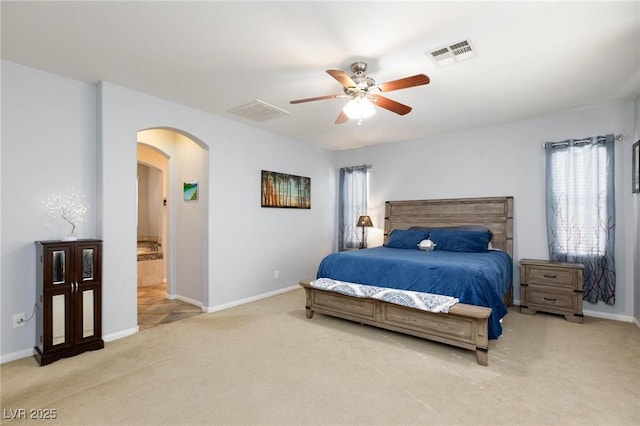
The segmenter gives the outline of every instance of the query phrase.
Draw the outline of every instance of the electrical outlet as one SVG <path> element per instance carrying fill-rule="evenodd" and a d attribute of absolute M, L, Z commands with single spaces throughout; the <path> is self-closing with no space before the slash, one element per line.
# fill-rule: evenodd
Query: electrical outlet
<path fill-rule="evenodd" d="M 25 318 L 25 314 L 23 313 L 13 314 L 13 328 L 24 327 L 26 324 Z"/>
<path fill-rule="evenodd" d="M 279 279 L 279 270 L 275 270 L 274 273 L 274 279 Z"/>

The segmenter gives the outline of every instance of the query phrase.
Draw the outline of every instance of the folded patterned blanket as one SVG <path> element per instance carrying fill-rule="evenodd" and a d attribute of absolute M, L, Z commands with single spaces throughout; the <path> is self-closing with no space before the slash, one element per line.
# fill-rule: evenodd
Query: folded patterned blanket
<path fill-rule="evenodd" d="M 320 278 L 310 282 L 311 286 L 318 289 L 335 292 L 354 297 L 363 298 L 371 298 L 381 300 L 387 302 L 422 310 L 439 313 L 447 313 L 450 307 L 456 304 L 459 300 L 453 297 L 405 290 L 401 290 L 353 283 L 335 280 L 328 278 Z"/>

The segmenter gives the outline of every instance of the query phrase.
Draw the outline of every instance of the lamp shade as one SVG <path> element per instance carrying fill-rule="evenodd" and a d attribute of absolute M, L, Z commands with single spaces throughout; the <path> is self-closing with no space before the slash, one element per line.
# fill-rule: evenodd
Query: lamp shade
<path fill-rule="evenodd" d="M 363 119 L 368 118 L 375 114 L 375 109 L 372 102 L 368 99 L 364 97 L 359 96 L 349 101 L 343 109 L 343 111 L 349 118 L 362 120 Z"/>
<path fill-rule="evenodd" d="M 362 215 L 364 216 L 359 216 L 357 223 L 357 226 L 360 227 L 372 227 L 373 225 L 370 216 L 366 215 Z"/>

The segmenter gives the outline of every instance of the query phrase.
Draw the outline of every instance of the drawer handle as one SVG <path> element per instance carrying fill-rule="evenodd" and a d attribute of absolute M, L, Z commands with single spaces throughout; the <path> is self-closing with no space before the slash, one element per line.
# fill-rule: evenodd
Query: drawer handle
<path fill-rule="evenodd" d="M 550 278 L 554 279 L 558 277 L 555 275 L 544 274 L 545 279 L 546 278 Z"/>
<path fill-rule="evenodd" d="M 558 299 L 554 298 L 550 298 L 544 297 L 545 302 L 546 301 L 554 302 Z"/>

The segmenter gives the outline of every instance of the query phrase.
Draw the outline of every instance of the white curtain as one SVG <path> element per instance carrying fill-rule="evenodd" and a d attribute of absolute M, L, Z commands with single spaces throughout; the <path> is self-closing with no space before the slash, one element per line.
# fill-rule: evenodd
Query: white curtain
<path fill-rule="evenodd" d="M 615 304 L 615 285 L 616 281 L 614 251 L 615 241 L 614 154 L 614 135 L 608 135 L 604 137 L 595 137 L 579 140 L 569 140 L 557 143 L 546 143 L 547 222 L 550 260 L 584 264 L 584 300 L 595 303 L 601 300 L 610 305 Z"/>
<path fill-rule="evenodd" d="M 339 177 L 338 226 L 338 250 L 340 251 L 351 248 L 358 248 L 362 239 L 362 234 L 357 232 L 357 220 L 360 215 L 367 215 L 368 205 L 368 184 L 367 165 L 345 167 L 340 169 Z"/>

